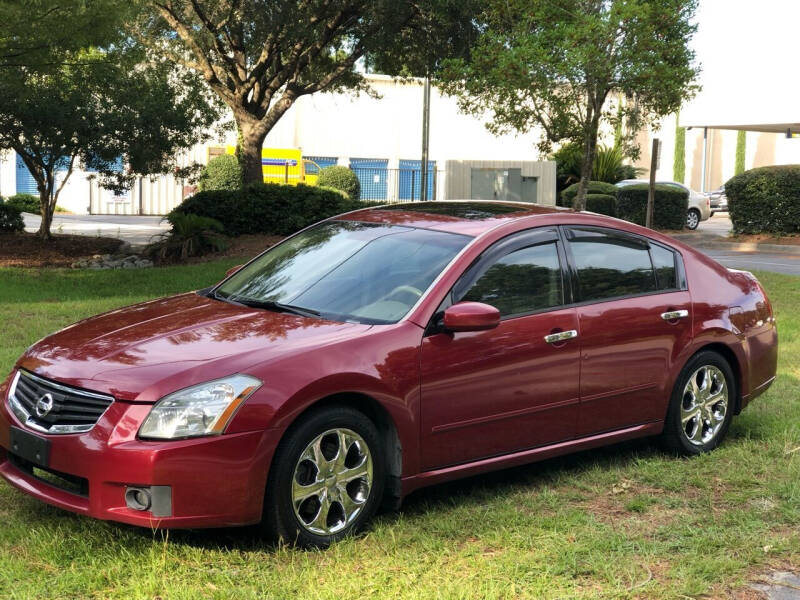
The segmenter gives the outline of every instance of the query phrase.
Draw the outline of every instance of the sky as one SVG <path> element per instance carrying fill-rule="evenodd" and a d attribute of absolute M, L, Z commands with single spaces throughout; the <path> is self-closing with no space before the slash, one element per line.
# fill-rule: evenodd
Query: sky
<path fill-rule="evenodd" d="M 693 41 L 693 46 L 702 69 L 699 81 L 703 88 L 696 98 L 685 106 L 681 114 L 681 125 L 779 123 L 800 123 L 800 74 L 797 67 L 800 56 L 800 0 L 700 0 L 697 15 L 698 30 Z"/>

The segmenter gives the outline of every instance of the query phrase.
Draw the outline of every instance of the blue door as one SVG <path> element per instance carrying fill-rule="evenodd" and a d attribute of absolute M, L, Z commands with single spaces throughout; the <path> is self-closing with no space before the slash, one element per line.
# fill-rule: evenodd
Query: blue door
<path fill-rule="evenodd" d="M 361 200 L 387 200 L 387 173 L 388 159 L 372 159 L 350 158 L 350 168 L 356 173 L 361 185 Z"/>
<path fill-rule="evenodd" d="M 409 160 L 401 159 L 399 162 L 399 200 L 404 201 L 408 201 L 419 200 L 421 188 L 421 160 Z M 435 168 L 435 161 L 429 161 L 427 175 L 427 192 L 426 196 L 429 201 L 433 199 Z"/>

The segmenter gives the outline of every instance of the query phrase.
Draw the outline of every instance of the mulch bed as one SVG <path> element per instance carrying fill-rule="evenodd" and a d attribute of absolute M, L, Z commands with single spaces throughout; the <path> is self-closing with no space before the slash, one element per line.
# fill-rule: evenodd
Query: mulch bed
<path fill-rule="evenodd" d="M 183 261 L 164 263 L 160 264 L 194 264 L 208 262 L 226 258 L 241 258 L 243 263 L 254 257 L 267 249 L 281 241 L 285 237 L 281 236 L 258 234 L 248 234 L 233 238 L 228 239 L 229 245 L 226 250 L 198 257 L 193 257 Z"/>
<path fill-rule="evenodd" d="M 757 234 L 749 235 L 742 234 L 738 235 L 731 235 L 723 239 L 727 242 L 748 243 L 761 243 L 768 244 L 791 245 L 800 245 L 800 235 L 793 235 L 777 236 L 766 234 Z"/>
<path fill-rule="evenodd" d="M 2 233 L 0 237 L 0 267 L 68 267 L 78 258 L 87 257 L 98 254 L 112 254 L 117 251 L 122 244 L 121 240 L 111 238 L 75 235 L 53 235 L 53 239 L 48 241 L 41 240 L 35 233 Z"/>

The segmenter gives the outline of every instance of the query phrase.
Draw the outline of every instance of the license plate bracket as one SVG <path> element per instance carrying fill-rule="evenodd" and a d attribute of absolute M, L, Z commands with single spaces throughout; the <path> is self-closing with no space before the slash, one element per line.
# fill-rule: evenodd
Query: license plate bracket
<path fill-rule="evenodd" d="M 44 467 L 49 467 L 50 449 L 50 441 L 45 438 L 38 436 L 16 427 L 10 426 L 10 451 L 21 458 L 37 466 Z"/>

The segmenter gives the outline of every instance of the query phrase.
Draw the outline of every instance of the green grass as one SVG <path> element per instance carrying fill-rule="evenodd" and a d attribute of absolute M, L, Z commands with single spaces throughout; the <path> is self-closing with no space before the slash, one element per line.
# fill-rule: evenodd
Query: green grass
<path fill-rule="evenodd" d="M 770 294 L 777 313 L 781 343 L 779 377 L 771 390 L 735 419 L 727 441 L 714 453 L 690 460 L 672 458 L 646 442 L 630 443 L 431 488 L 412 495 L 399 512 L 381 515 L 366 536 L 341 542 L 324 553 L 266 548 L 255 529 L 163 533 L 94 521 L 50 508 L 0 483 L 0 598 L 314 598 L 630 598 L 727 597 L 768 565 L 800 565 L 800 288 L 800 278 L 763 273 L 759 276 Z M 6 373 L 26 346 L 57 328 L 94 313 L 147 298 L 202 287 L 219 279 L 232 262 L 136 271 L 93 272 L 0 270 L 0 369 Z"/>

